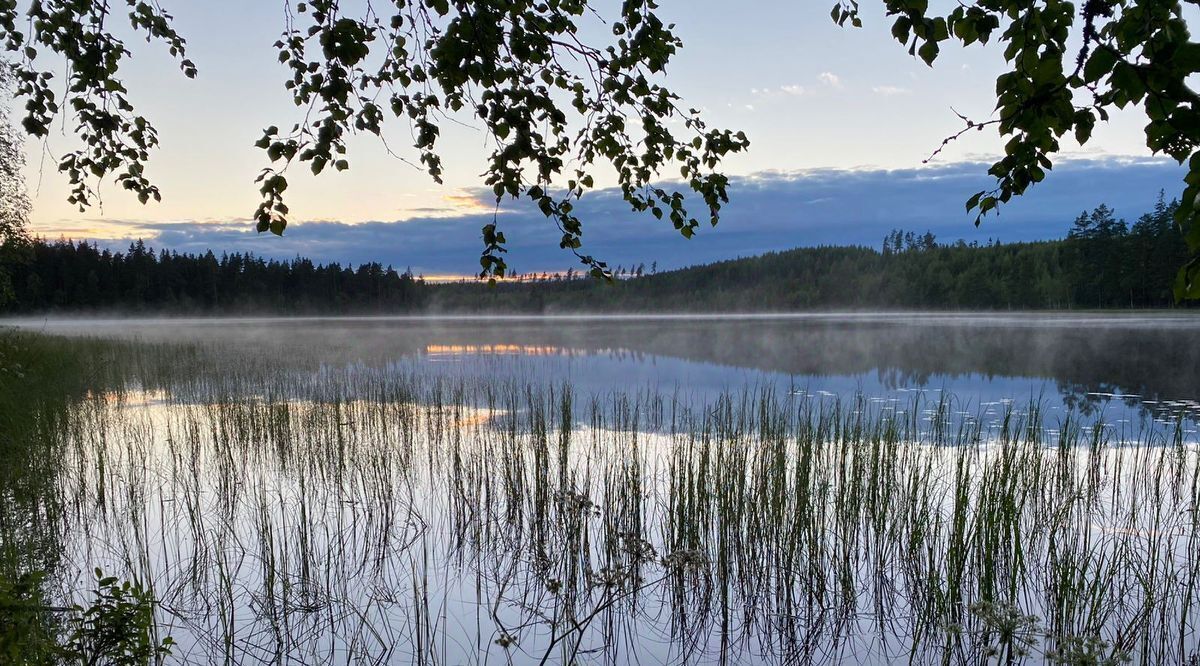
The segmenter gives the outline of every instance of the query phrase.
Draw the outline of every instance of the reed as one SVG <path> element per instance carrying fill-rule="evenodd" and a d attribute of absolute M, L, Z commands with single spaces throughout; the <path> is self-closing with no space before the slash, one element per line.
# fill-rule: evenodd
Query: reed
<path fill-rule="evenodd" d="M 900 402 L 748 387 L 701 404 L 643 388 L 586 396 L 570 385 L 424 376 L 411 366 L 330 366 L 304 374 L 220 352 L 150 345 L 123 350 L 132 360 L 100 389 L 76 397 L 65 410 L 31 412 L 38 440 L 55 453 L 55 473 L 43 489 L 56 508 L 46 514 L 62 554 L 48 594 L 68 602 L 92 567 L 144 582 L 155 597 L 159 631 L 175 639 L 174 659 L 189 663 L 304 660 L 364 663 L 538 663 L 662 661 L 1001 663 L 1186 663 L 1197 655 L 1200 449 L 1177 430 L 1115 428 L 1069 415 L 1048 423 L 1041 403 L 1007 404 L 993 418 L 946 395 Z M 18 537 L 6 516 L 5 544 Z"/>

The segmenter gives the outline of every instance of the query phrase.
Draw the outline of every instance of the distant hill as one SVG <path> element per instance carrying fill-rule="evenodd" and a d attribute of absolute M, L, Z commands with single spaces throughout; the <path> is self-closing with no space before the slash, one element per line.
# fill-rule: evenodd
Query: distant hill
<path fill-rule="evenodd" d="M 881 249 L 862 247 L 801 248 L 665 272 L 623 268 L 611 284 L 570 274 L 509 279 L 493 287 L 473 282 L 435 284 L 375 263 L 352 268 L 300 259 L 281 261 L 240 254 L 194 255 L 152 251 L 139 240 L 125 252 L 110 252 L 85 243 L 36 241 L 0 270 L 0 311 L 11 313 L 70 312 L 120 312 L 184 314 L 263 312 L 278 314 L 460 313 L 634 312 L 746 312 L 848 309 L 1032 309 L 1172 307 L 1172 285 L 1178 268 L 1186 259 L 1186 247 L 1172 220 L 1174 204 L 1162 201 L 1130 226 L 1103 206 L 1077 217 L 1065 239 L 1032 243 L 940 244 L 933 236 L 895 231 L 887 236 Z"/>
<path fill-rule="evenodd" d="M 433 292 L 426 308 L 448 311 L 467 310 L 557 312 L 580 310 L 713 312 L 788 311 L 823 309 L 1032 309 L 1173 307 L 1172 286 L 1178 269 L 1188 258 L 1183 240 L 1172 221 L 1174 204 L 1163 202 L 1131 225 L 1115 218 L 1105 205 L 1076 219 L 1064 240 L 1009 244 L 939 244 L 933 236 L 895 231 L 886 238 L 882 250 L 864 247 L 828 247 L 802 248 L 648 275 L 640 270 L 624 274 L 613 285 L 578 279 L 503 284 L 489 290 L 476 285 L 445 285 Z"/>

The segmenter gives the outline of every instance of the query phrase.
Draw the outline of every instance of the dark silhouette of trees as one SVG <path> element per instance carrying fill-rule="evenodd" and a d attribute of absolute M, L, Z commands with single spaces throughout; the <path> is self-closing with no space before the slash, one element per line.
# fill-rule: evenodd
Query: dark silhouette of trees
<path fill-rule="evenodd" d="M 530 289 L 528 285 L 501 283 L 485 298 L 476 284 L 442 285 L 430 295 L 431 307 L 454 310 L 565 312 L 570 311 L 785 311 L 824 309 L 1001 309 L 1160 308 L 1176 305 L 1172 290 L 1179 264 L 1188 251 L 1173 216 L 1178 205 L 1161 197 L 1155 208 L 1130 227 L 1105 205 L 1081 216 L 1064 240 L 1004 244 L 994 240 L 983 243 L 938 243 L 933 234 L 895 230 L 884 237 L 881 250 L 865 247 L 802 248 L 622 280 L 610 285 L 586 280 L 571 280 Z"/>
<path fill-rule="evenodd" d="M 7 308 L 11 312 L 35 312 L 48 310 L 142 312 L 285 312 L 290 313 L 407 312 L 421 309 L 427 289 L 421 279 L 374 262 L 354 268 L 334 264 L 318 265 L 303 257 L 288 261 L 269 260 L 247 254 L 197 255 L 152 250 L 139 240 L 122 253 L 103 250 L 92 244 L 67 241 L 33 243 L 25 261 L 11 266 L 16 300 Z"/>
<path fill-rule="evenodd" d="M 585 0 L 537 2 L 498 0 L 399 0 L 385 7 L 345 7 L 337 0 L 287 1 L 281 14 L 281 35 L 274 45 L 278 62 L 285 66 L 284 93 L 303 110 L 301 122 L 266 127 L 257 143 L 268 164 L 256 180 L 262 201 L 253 215 L 258 232 L 284 233 L 290 211 L 284 200 L 291 166 L 317 173 L 350 168 L 346 139 L 354 133 L 381 136 L 388 120 L 407 124 L 414 139 L 407 159 L 441 183 L 440 125 L 448 121 L 480 125 L 491 146 L 482 181 L 497 198 L 529 199 L 555 224 L 562 245 L 598 277 L 610 274 L 605 263 L 582 253 L 583 221 L 575 214 L 572 202 L 592 187 L 597 172 L 612 173 L 629 207 L 662 218 L 688 238 L 704 223 L 717 223 L 729 180 L 716 169 L 723 157 L 749 147 L 744 133 L 712 128 L 664 84 L 665 69 L 682 44 L 674 25 L 660 19 L 656 1 L 627 2 L 602 12 Z M 159 140 L 153 124 L 132 105 L 122 69 L 132 54 L 126 35 L 164 44 L 185 77 L 197 76 L 185 39 L 166 10 L 154 0 L 83 2 L 47 0 L 27 4 L 0 1 L 0 46 L 14 56 L 18 95 L 24 103 L 23 128 L 32 136 L 45 137 L 61 113 L 83 146 L 60 157 L 59 166 L 72 185 L 69 201 L 83 209 L 96 203 L 96 182 L 111 179 L 146 203 L 162 196 L 144 169 Z M 483 226 L 482 277 L 506 276 L 505 235 L 495 220 Z M 665 173 L 683 178 L 678 185 L 660 185 Z M 52 61 L 65 80 L 60 84 L 45 62 Z"/>
<path fill-rule="evenodd" d="M 1063 240 L 1026 243 L 938 243 L 933 234 L 895 230 L 884 237 L 881 250 L 865 247 L 802 248 L 672 271 L 656 272 L 656 266 L 617 269 L 621 279 L 610 282 L 581 279 L 587 273 L 530 273 L 505 280 L 490 288 L 476 280 L 436 285 L 374 262 L 360 266 L 320 265 L 302 257 L 282 262 L 244 254 L 200 255 L 155 252 L 139 240 L 122 252 L 112 252 L 84 242 L 33 242 L 27 262 L 11 265 L 15 298 L 7 312 L 60 311 L 346 313 L 644 311 L 787 311 L 821 309 L 1032 309 L 1172 307 L 1176 267 L 1188 252 L 1173 218 L 1177 204 L 1161 197 L 1155 207 L 1130 226 L 1105 205 L 1079 215 Z"/>
<path fill-rule="evenodd" d="M 413 139 L 409 157 L 438 182 L 443 171 L 438 145 L 441 123 L 467 121 L 481 127 L 491 149 L 481 178 L 497 199 L 528 199 L 552 221 L 562 248 L 575 254 L 593 275 L 611 277 L 607 264 L 582 252 L 583 226 L 573 202 L 595 187 L 594 175 L 611 166 L 621 195 L 634 211 L 648 212 L 689 238 L 706 222 L 717 224 L 729 181 L 718 169 L 726 157 L 749 148 L 745 134 L 712 128 L 665 85 L 667 66 L 684 44 L 656 0 L 629 0 L 609 9 L 587 0 L 397 0 L 384 6 L 345 6 L 337 0 L 284 1 L 276 57 L 288 70 L 282 87 L 304 114 L 302 122 L 266 127 L 257 143 L 268 163 L 257 179 L 262 200 L 254 215 L 258 231 L 283 232 L 290 212 L 284 201 L 290 167 L 318 172 L 349 169 L 347 137 L 356 133 L 380 136 L 389 119 L 407 125 Z M 1200 299 L 1200 99 L 1189 83 L 1200 70 L 1200 44 L 1192 41 L 1182 0 L 1091 0 L 1077 4 L 1055 0 L 974 0 L 934 4 L 924 0 L 882 0 L 893 38 L 931 67 L 945 46 L 996 43 L 1007 65 L 993 84 L 997 114 L 983 122 L 964 118 L 965 127 L 942 145 L 970 131 L 990 129 L 1006 139 L 1004 154 L 988 171 L 994 186 L 970 196 L 966 206 L 982 217 L 1047 177 L 1065 135 L 1083 145 L 1114 109 L 1141 108 L 1147 148 L 1188 166 L 1175 218 L 1190 251 L 1175 283 L 1175 297 Z M 42 138 L 59 119 L 80 138 L 81 147 L 60 157 L 59 168 L 73 184 L 69 201 L 83 208 L 93 204 L 97 180 L 113 179 L 144 202 L 161 197 L 144 168 L 159 139 L 151 122 L 136 112 L 121 70 L 132 54 L 125 34 L 163 44 L 185 77 L 198 73 L 171 15 L 154 0 L 89 1 L 42 0 L 30 3 L 0 2 L 0 44 L 13 57 L 17 96 L 24 102 L 23 129 Z M 505 277 L 505 236 L 497 218 L 482 227 L 481 277 Z M 836 0 L 831 16 L 837 24 L 861 25 L 858 0 Z M 49 59 L 63 75 L 61 83 L 45 65 Z"/>

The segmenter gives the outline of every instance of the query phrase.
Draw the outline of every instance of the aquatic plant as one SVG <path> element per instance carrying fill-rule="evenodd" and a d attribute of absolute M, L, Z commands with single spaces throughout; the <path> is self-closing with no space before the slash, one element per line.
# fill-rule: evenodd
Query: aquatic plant
<path fill-rule="evenodd" d="M 412 364 L 326 366 L 304 374 L 218 348 L 183 351 L 152 345 L 137 350 L 120 381 L 81 397 L 42 430 L 43 445 L 57 452 L 52 492 L 62 509 L 52 517 L 65 553 L 47 594 L 62 603 L 79 602 L 78 581 L 95 565 L 152 589 L 156 631 L 173 636 L 183 661 L 344 660 L 367 663 L 562 662 L 620 659 L 634 651 L 654 661 L 914 661 L 920 663 L 1017 663 L 1030 658 L 1065 663 L 1182 663 L 1196 650 L 1200 482 L 1200 449 L 1177 428 L 1115 428 L 1065 415 L 1050 423 L 1038 401 L 972 410 L 952 396 L 891 401 L 749 386 L 706 401 L 639 388 L 583 395 L 569 384 L 424 375 Z"/>

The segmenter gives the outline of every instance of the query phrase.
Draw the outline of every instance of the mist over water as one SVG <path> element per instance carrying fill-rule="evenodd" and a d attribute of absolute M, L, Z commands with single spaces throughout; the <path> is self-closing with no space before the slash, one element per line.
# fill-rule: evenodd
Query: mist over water
<path fill-rule="evenodd" d="M 382 368 L 397 364 L 424 375 L 562 384 L 590 393 L 641 390 L 670 394 L 694 403 L 711 400 L 723 392 L 757 387 L 846 399 L 861 395 L 880 400 L 907 401 L 919 392 L 936 402 L 942 394 L 953 397 L 955 413 L 986 416 L 1004 403 L 1042 403 L 1052 421 L 1068 410 L 1114 424 L 1162 423 L 1180 416 L 1194 422 L 1200 411 L 1200 315 L 1185 312 L 1140 314 L 910 313 L 833 313 L 790 315 L 471 317 L 76 319 L 8 320 L 9 325 L 56 334 L 195 344 L 249 356 L 311 381 L 317 371 Z"/>

